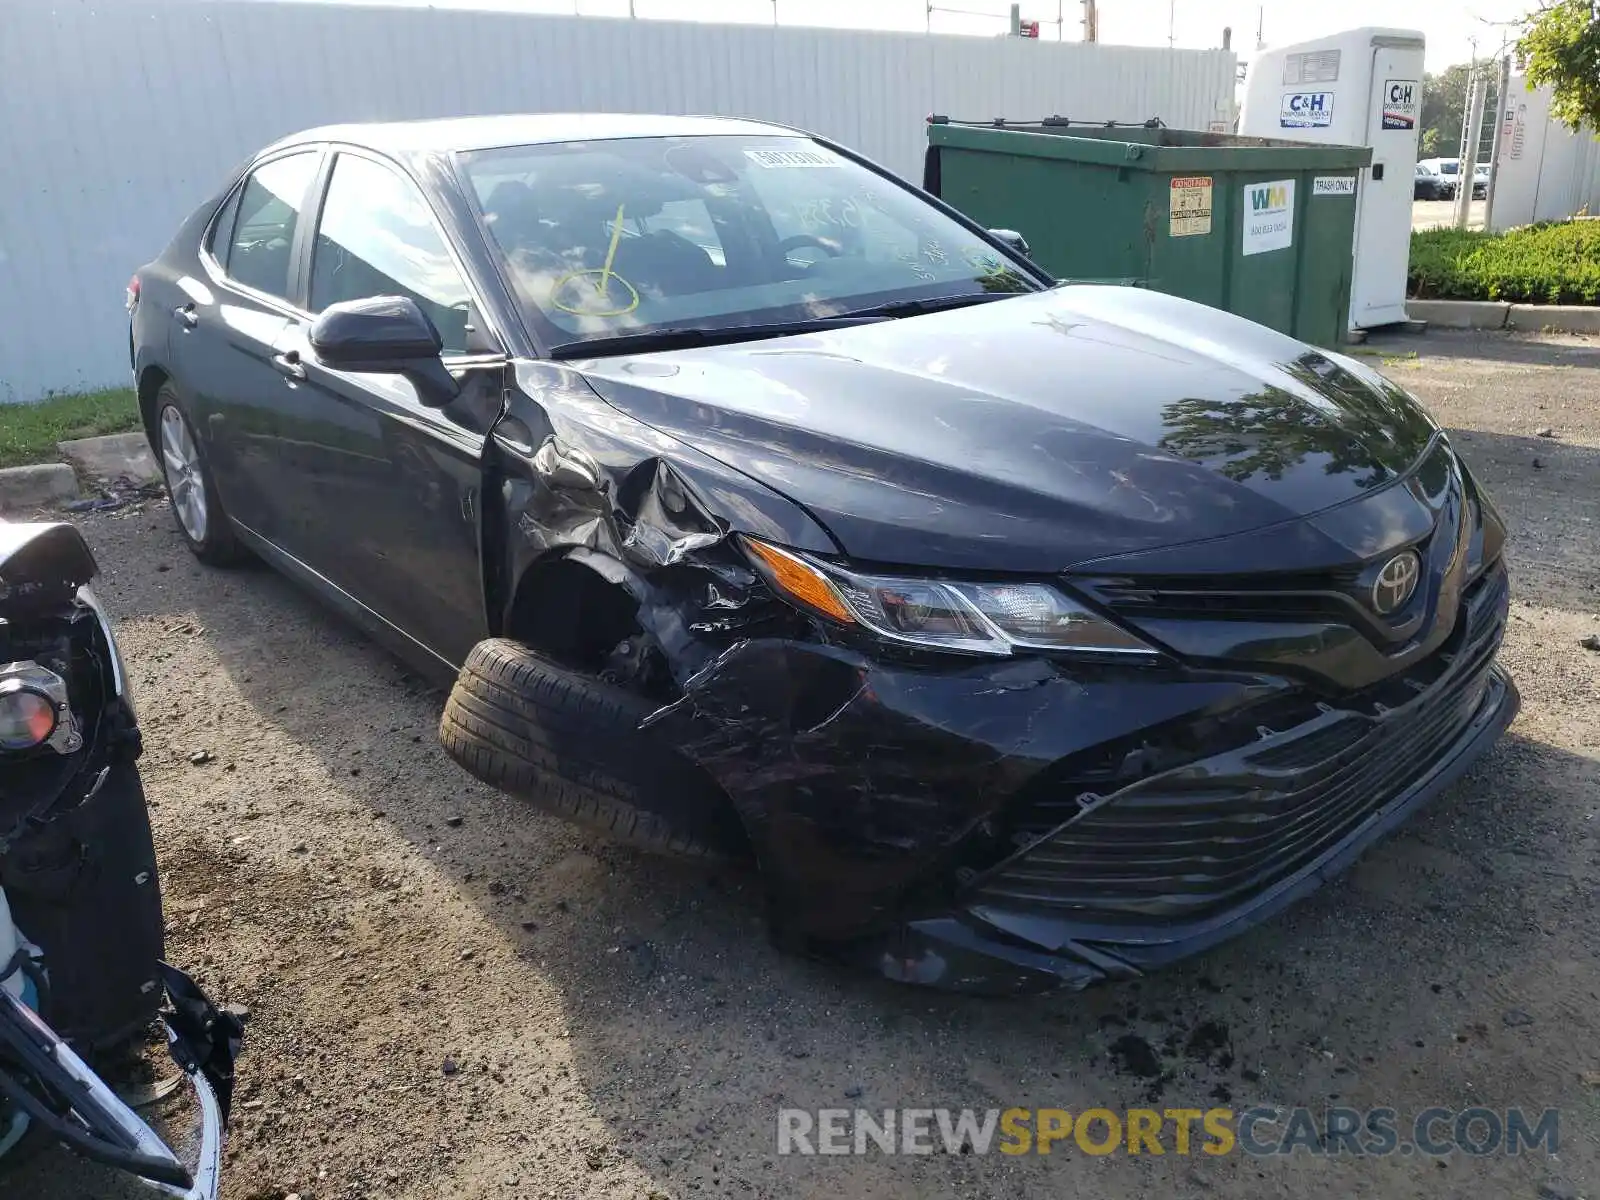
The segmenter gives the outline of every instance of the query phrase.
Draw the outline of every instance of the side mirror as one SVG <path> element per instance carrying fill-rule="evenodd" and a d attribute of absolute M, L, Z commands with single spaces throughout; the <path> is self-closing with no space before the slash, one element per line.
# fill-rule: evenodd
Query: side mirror
<path fill-rule="evenodd" d="M 1031 257 L 1030 247 L 1023 235 L 1014 230 L 999 228 L 992 228 L 987 231 L 991 237 L 1004 243 L 1018 254 L 1024 257 Z"/>
<path fill-rule="evenodd" d="M 402 375 L 412 382 L 422 403 L 430 407 L 443 407 L 459 394 L 460 386 L 441 362 L 442 338 L 433 323 L 411 297 L 379 296 L 330 304 L 314 321 L 309 332 L 309 342 L 319 361 L 334 369 L 359 373 L 390 373 Z"/>

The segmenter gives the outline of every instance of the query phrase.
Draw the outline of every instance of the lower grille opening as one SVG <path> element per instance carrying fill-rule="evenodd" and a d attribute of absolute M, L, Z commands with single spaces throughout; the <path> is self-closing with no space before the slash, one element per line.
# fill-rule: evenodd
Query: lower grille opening
<path fill-rule="evenodd" d="M 1484 701 L 1494 654 L 1503 633 L 1507 583 L 1503 571 L 1470 589 L 1459 633 L 1442 651 L 1336 706 L 1303 700 L 1262 712 L 1257 736 L 1244 744 L 1213 746 L 1206 757 L 1128 784 L 1106 765 L 1043 776 L 1021 798 L 1015 813 L 1017 839 L 1032 841 L 1027 849 L 976 881 L 969 897 L 973 902 L 1110 923 L 1205 917 L 1227 909 L 1299 870 L 1338 845 L 1428 770 L 1473 721 Z"/>

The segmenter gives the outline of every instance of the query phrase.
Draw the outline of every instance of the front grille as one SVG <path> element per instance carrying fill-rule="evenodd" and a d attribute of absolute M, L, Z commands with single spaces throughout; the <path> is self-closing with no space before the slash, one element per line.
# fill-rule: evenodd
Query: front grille
<path fill-rule="evenodd" d="M 1273 572 L 1251 575 L 1141 575 L 1129 577 L 1075 577 L 1069 582 L 1130 622 L 1235 620 L 1331 624 L 1353 627 L 1381 645 L 1410 636 L 1430 592 L 1426 586 L 1418 588 L 1412 602 L 1386 617 L 1372 608 L 1372 586 L 1384 563 L 1401 549 L 1413 549 L 1422 557 L 1425 576 L 1441 577 L 1482 528 L 1482 512 L 1476 501 L 1466 497 L 1458 504 L 1443 504 L 1430 534 L 1406 547 L 1392 546 L 1384 554 L 1364 564 L 1316 572 Z"/>
<path fill-rule="evenodd" d="M 1199 619 L 1206 618 L 1326 621 L 1349 623 L 1352 617 L 1366 617 L 1359 600 L 1349 592 L 1355 584 L 1356 572 L 1298 577 L 1279 576 L 1267 581 L 1249 578 L 1147 577 L 1098 581 L 1086 585 L 1111 610 L 1136 621 L 1141 618 Z"/>
<path fill-rule="evenodd" d="M 1055 781 L 1065 793 L 1024 802 L 1059 814 L 1074 808 L 1079 814 L 974 884 L 973 902 L 1105 921 L 1199 918 L 1228 908 L 1321 857 L 1423 774 L 1471 723 L 1483 700 L 1495 651 L 1503 631 L 1507 583 L 1499 569 L 1470 590 L 1457 635 L 1439 652 L 1340 706 L 1314 705 L 1312 717 L 1276 732 L 1265 726 L 1251 743 L 1142 780 L 1103 797 L 1084 796 L 1075 780 Z"/>

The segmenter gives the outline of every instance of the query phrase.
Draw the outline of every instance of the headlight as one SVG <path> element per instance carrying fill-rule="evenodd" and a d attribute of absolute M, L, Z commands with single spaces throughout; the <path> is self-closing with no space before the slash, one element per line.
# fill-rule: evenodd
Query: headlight
<path fill-rule="evenodd" d="M 1017 648 L 1153 656 L 1153 648 L 1048 585 L 1033 583 L 973 583 L 860 574 L 746 537 L 744 542 L 768 583 L 789 600 L 842 624 L 859 624 L 887 640 L 947 650 L 1005 656 Z"/>
<path fill-rule="evenodd" d="M 69 706 L 65 681 L 53 671 L 28 660 L 0 665 L 0 752 L 14 752 L 30 750 L 47 743 L 59 754 L 76 752 L 83 743 L 76 719 Z"/>
<path fill-rule="evenodd" d="M 56 709 L 47 696 L 16 683 L 0 684 L 0 750 L 15 751 L 31 749 L 42 743 L 54 732 L 57 722 Z"/>

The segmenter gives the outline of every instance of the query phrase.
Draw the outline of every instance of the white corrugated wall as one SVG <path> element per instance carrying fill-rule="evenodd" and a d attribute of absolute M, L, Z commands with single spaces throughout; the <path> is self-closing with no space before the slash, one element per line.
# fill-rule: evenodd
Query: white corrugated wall
<path fill-rule="evenodd" d="M 934 111 L 960 118 L 1067 116 L 1100 120 L 1160 118 L 1173 127 L 1203 128 L 1232 104 L 1235 59 L 1231 52 L 1166 50 L 827 29 L 566 17 L 455 9 L 218 0 L 25 0 L 5 4 L 0 39 L 0 402 L 124 381 L 128 372 L 123 287 L 134 268 L 158 254 L 185 215 L 217 189 L 233 166 L 283 133 L 330 122 L 517 111 L 655 111 L 749 116 L 800 125 L 849 144 L 913 181 L 920 179 L 925 116 Z"/>
<path fill-rule="evenodd" d="M 1512 75 L 1504 115 L 1505 125 L 1497 174 L 1492 226 L 1497 231 L 1543 220 L 1563 220 L 1585 210 L 1592 214 L 1600 210 L 1600 148 L 1594 131 L 1587 127 L 1575 133 L 1550 116 L 1552 93 L 1548 86 L 1528 89 L 1525 76 Z"/>

